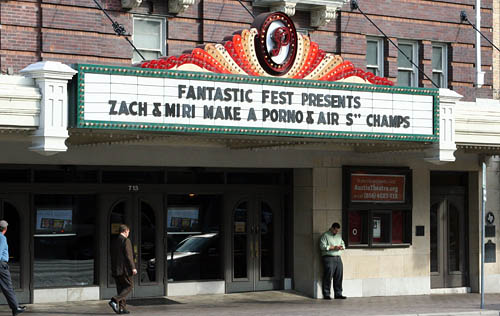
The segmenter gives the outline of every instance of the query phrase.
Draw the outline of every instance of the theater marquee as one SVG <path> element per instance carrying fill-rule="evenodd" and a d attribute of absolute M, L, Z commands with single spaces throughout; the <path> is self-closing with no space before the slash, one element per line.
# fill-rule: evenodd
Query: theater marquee
<path fill-rule="evenodd" d="M 289 136 L 298 137 L 376 139 L 414 141 L 438 141 L 438 89 L 393 87 L 387 79 L 373 76 L 354 67 L 339 56 L 328 54 L 316 48 L 308 38 L 297 33 L 288 17 L 279 12 L 257 17 L 254 28 L 222 46 L 206 46 L 205 50 L 196 49 L 190 54 L 142 63 L 141 68 L 88 65 L 77 65 L 78 77 L 73 84 L 76 104 L 72 124 L 74 128 L 141 130 L 173 132 L 211 133 Z M 252 35 L 263 39 L 260 46 L 254 43 Z M 357 83 L 344 82 L 357 76 Z"/>

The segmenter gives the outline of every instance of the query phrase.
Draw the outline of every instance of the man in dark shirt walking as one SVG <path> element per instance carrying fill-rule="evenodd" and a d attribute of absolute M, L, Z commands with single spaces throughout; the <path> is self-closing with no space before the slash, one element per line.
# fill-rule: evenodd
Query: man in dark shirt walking
<path fill-rule="evenodd" d="M 0 220 L 0 284 L 0 288 L 7 300 L 8 304 L 12 311 L 13 316 L 20 314 L 26 310 L 26 306 L 19 306 L 17 300 L 13 287 L 8 263 L 9 259 L 9 255 L 7 239 L 6 240 L 5 234 L 7 231 L 8 223 L 4 220 Z"/>
<path fill-rule="evenodd" d="M 119 228 L 119 236 L 113 241 L 111 249 L 111 267 L 112 275 L 115 280 L 117 291 L 117 295 L 112 298 L 109 302 L 109 304 L 115 313 L 120 314 L 127 314 L 131 313 L 126 308 L 126 298 L 133 288 L 133 275 L 138 274 L 135 265 L 131 241 L 128 238 L 130 231 L 129 226 L 122 224 Z"/>

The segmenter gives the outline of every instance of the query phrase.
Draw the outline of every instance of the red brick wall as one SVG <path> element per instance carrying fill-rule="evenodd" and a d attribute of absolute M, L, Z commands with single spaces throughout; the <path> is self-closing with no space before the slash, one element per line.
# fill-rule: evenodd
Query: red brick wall
<path fill-rule="evenodd" d="M 96 8 L 93 0 L 2 0 L 0 4 L 0 69 L 3 73 L 12 68 L 17 71 L 38 60 L 56 60 L 68 63 L 89 63 L 115 65 L 131 65 L 132 49 L 124 39 L 116 36 L 107 18 Z M 486 74 L 486 84 L 480 89 L 475 89 L 475 34 L 472 28 L 460 22 L 460 11 L 465 10 L 473 24 L 475 16 L 474 9 L 475 0 L 445 0 L 435 1 L 413 0 L 372 0 L 359 2 L 361 8 L 396 44 L 399 39 L 419 40 L 420 56 L 420 65 L 427 75 L 431 76 L 431 45 L 433 41 L 449 44 L 449 86 L 472 101 L 475 97 L 492 97 L 492 49 L 486 41 L 482 40 L 482 67 Z M 236 0 L 198 0 L 184 13 L 177 15 L 168 14 L 168 0 L 154 0 L 144 1 L 142 7 L 129 11 L 121 9 L 121 0 L 99 0 L 114 18 L 124 25 L 128 32 L 132 32 L 132 14 L 163 16 L 167 18 L 167 55 L 178 55 L 203 43 L 218 42 L 236 31 L 250 27 L 253 19 Z M 346 3 L 335 21 L 319 29 L 310 29 L 310 13 L 298 10 L 293 18 L 297 28 L 308 28 L 312 39 L 320 44 L 323 50 L 334 53 L 339 53 L 359 67 L 365 68 L 366 35 L 380 36 L 379 32 L 358 12 L 352 12 Z M 385 62 L 385 76 L 395 80 L 397 73 L 397 49 L 386 43 Z M 492 0 L 482 0 L 482 30 L 488 37 L 492 37 Z M 244 5 L 256 15 L 268 9 L 252 7 L 252 1 L 243 1 Z M 421 75 L 420 85 L 431 86 L 430 82 Z"/>
<path fill-rule="evenodd" d="M 98 64 L 130 65 L 131 48 L 123 38 L 118 38 L 106 17 L 95 7 L 95 3 L 91 0 L 8 0 L 0 2 L 0 46 L 1 52 L 0 69 L 3 74 L 11 67 L 17 72 L 31 63 L 42 60 L 54 60 L 69 63 L 79 63 L 90 62 Z M 101 0 L 104 7 L 110 10 L 110 14 L 118 21 L 124 25 L 128 31 L 132 31 L 131 15 L 123 11 L 119 0 Z"/>

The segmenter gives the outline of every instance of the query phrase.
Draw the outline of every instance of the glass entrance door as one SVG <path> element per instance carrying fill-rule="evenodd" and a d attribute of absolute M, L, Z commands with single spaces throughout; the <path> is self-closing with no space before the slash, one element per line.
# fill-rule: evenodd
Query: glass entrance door
<path fill-rule="evenodd" d="M 136 266 L 138 273 L 134 279 L 134 289 L 130 297 L 143 297 L 160 296 L 165 295 L 163 277 L 163 270 L 161 265 L 152 271 L 148 267 L 151 262 L 163 257 L 162 229 L 161 225 L 162 220 L 158 217 L 162 216 L 163 204 L 161 195 L 136 194 L 110 195 L 100 196 L 100 202 L 105 218 L 101 218 L 101 222 L 106 223 L 106 227 L 100 231 L 106 232 L 106 238 L 102 238 L 101 255 L 101 272 L 105 271 L 101 280 L 101 292 L 103 298 L 109 298 L 117 294 L 114 280 L 111 274 L 110 257 L 110 247 L 119 234 L 119 224 L 127 224 L 131 230 L 129 237 L 132 241 Z"/>
<path fill-rule="evenodd" d="M 0 195 L 0 218 L 7 221 L 9 225 L 6 235 L 9 247 L 9 265 L 13 286 L 19 303 L 30 303 L 31 292 L 30 291 L 30 266 L 29 262 L 30 258 L 29 247 L 29 214 L 29 198 L 27 194 L 10 194 L 6 195 Z M 3 294 L 0 298 L 0 304 L 7 304 Z"/>
<path fill-rule="evenodd" d="M 467 285 L 466 270 L 466 231 L 465 222 L 464 199 L 462 196 L 446 195 L 448 196 L 433 197 L 431 205 L 431 242 L 431 288 L 463 287 Z"/>
<path fill-rule="evenodd" d="M 228 293 L 237 292 L 271 290 L 280 288 L 282 276 L 281 271 L 281 240 L 281 206 L 277 197 L 265 195 L 244 195 L 240 196 L 230 196 L 226 198 L 226 209 L 228 213 L 226 217 L 226 249 L 228 249 L 226 257 L 226 289 Z"/>

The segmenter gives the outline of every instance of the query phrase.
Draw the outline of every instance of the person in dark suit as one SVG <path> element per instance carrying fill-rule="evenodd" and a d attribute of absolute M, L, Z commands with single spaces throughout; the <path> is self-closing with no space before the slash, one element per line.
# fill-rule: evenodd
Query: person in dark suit
<path fill-rule="evenodd" d="M 26 306 L 19 306 L 17 300 L 13 287 L 8 263 L 9 259 L 9 254 L 7 240 L 4 235 L 6 234 L 8 225 L 7 221 L 3 220 L 0 220 L 0 288 L 6 298 L 7 302 L 12 311 L 13 316 L 20 314 L 26 310 Z"/>
<path fill-rule="evenodd" d="M 115 280 L 117 291 L 117 295 L 112 298 L 109 302 L 109 304 L 115 313 L 120 314 L 127 314 L 131 313 L 126 308 L 126 298 L 133 288 L 133 275 L 138 274 L 135 265 L 131 241 L 128 238 L 130 231 L 129 227 L 123 224 L 119 226 L 119 236 L 113 241 L 111 249 L 111 269 L 112 275 Z"/>

